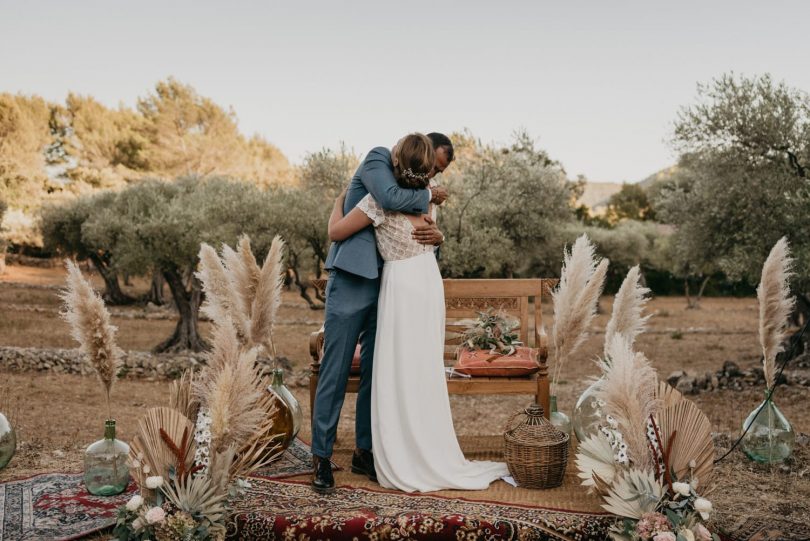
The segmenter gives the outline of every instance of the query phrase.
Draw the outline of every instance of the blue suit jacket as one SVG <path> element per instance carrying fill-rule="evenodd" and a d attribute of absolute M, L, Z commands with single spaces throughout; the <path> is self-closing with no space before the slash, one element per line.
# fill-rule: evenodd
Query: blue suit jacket
<path fill-rule="evenodd" d="M 413 214 L 422 214 L 428 212 L 430 195 L 427 189 L 420 190 L 403 188 L 398 185 L 393 173 L 393 165 L 390 151 L 383 147 L 376 147 L 370 151 L 358 168 L 350 183 L 346 196 L 343 210 L 345 214 L 351 211 L 363 197 L 369 193 L 386 210 L 403 212 Z M 369 279 L 376 279 L 379 275 L 379 269 L 382 265 L 382 260 L 377 250 L 373 226 L 368 226 L 345 240 L 332 243 L 325 264 L 326 270 L 339 269 Z"/>

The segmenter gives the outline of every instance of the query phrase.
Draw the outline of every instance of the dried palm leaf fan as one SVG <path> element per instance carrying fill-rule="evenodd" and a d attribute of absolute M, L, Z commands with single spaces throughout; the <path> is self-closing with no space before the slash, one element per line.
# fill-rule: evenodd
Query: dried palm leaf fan
<path fill-rule="evenodd" d="M 705 488 L 711 479 L 714 464 L 715 450 L 711 432 L 711 425 L 705 414 L 690 400 L 683 399 L 678 402 L 658 412 L 656 416 L 659 431 L 661 438 L 661 449 L 668 453 L 669 467 L 677 479 L 689 478 L 690 474 L 698 479 L 700 488 Z M 694 466 L 689 466 L 694 460 Z"/>
<path fill-rule="evenodd" d="M 660 408 L 662 409 L 676 404 L 685 399 L 682 393 L 673 387 L 666 381 L 660 380 L 658 384 L 656 395 L 657 399 L 660 400 Z"/>
<path fill-rule="evenodd" d="M 190 370 L 185 370 L 179 379 L 172 381 L 170 385 L 170 407 L 178 411 L 189 419 L 196 419 L 199 408 L 199 401 L 194 395 L 192 390 L 194 379 L 194 373 Z"/>
<path fill-rule="evenodd" d="M 137 431 L 130 447 L 130 472 L 141 488 L 145 491 L 145 478 L 151 476 L 164 476 L 169 470 L 179 474 L 191 471 L 193 467 L 194 449 L 194 427 L 191 421 L 175 409 L 165 407 L 149 408 L 139 421 Z M 177 449 L 173 451 L 166 438 L 173 442 Z"/>
<path fill-rule="evenodd" d="M 577 475 L 582 480 L 581 485 L 589 487 L 589 491 L 593 490 L 602 495 L 606 495 L 620 471 L 620 467 L 616 461 L 614 451 L 610 443 L 601 434 L 589 435 L 589 436 L 578 444 L 576 458 L 576 466 L 579 471 Z"/>

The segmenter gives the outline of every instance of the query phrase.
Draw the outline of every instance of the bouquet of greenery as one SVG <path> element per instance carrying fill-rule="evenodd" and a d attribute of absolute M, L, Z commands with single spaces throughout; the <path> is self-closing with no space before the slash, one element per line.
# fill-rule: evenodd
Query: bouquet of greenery
<path fill-rule="evenodd" d="M 471 349 L 489 350 L 493 354 L 510 355 L 516 352 L 516 346 L 523 345 L 516 330 L 519 326 L 519 322 L 513 318 L 509 318 L 502 312 L 495 313 L 492 309 L 479 313 L 478 319 L 470 324 L 463 334 L 462 346 Z"/>

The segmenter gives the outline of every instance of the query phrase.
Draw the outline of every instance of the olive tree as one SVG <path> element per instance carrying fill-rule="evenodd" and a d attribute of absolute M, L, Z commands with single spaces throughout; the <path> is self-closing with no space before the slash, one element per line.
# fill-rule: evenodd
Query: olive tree
<path fill-rule="evenodd" d="M 268 228 L 279 232 L 287 241 L 288 263 L 292 277 L 302 296 L 312 308 L 323 308 L 322 304 L 316 303 L 307 290 L 312 286 L 308 276 L 319 278 L 328 253 L 329 245 L 327 224 L 335 198 L 349 182 L 358 164 L 358 158 L 342 145 L 338 150 L 326 149 L 306 155 L 300 171 L 300 183 L 298 187 L 277 188 L 267 193 L 268 211 L 265 215 Z M 320 301 L 325 301 L 317 288 L 314 293 Z"/>
<path fill-rule="evenodd" d="M 525 134 L 518 133 L 509 147 L 484 145 L 468 136 L 455 136 L 458 159 L 439 180 L 448 186 L 451 196 L 440 211 L 439 224 L 447 238 L 442 250 L 441 264 L 446 275 L 464 277 L 534 275 L 548 273 L 553 266 L 549 257 L 551 250 L 558 245 L 559 232 L 562 227 L 573 222 L 572 197 L 575 184 L 568 180 L 562 167 L 543 151 L 535 147 L 534 141 Z"/>
<path fill-rule="evenodd" d="M 265 200 L 262 193 L 255 187 L 245 183 L 219 178 L 188 177 L 172 182 L 148 180 L 133 185 L 118 193 L 112 204 L 91 216 L 84 224 L 82 232 L 90 242 L 110 246 L 114 268 L 135 275 L 141 275 L 156 271 L 161 273 L 166 281 L 179 314 L 179 320 L 172 335 L 156 347 L 157 351 L 192 349 L 197 352 L 207 346 L 198 330 L 198 317 L 202 296 L 201 284 L 194 274 L 198 261 L 200 243 L 205 242 L 217 247 L 224 243 L 234 245 L 240 235 L 246 233 L 254 237 L 267 236 L 269 232 L 258 230 Z"/>
<path fill-rule="evenodd" d="M 810 225 L 810 184 L 807 167 L 810 162 L 810 98 L 807 93 L 773 81 L 768 75 L 748 78 L 725 74 L 708 85 L 700 85 L 698 103 L 682 109 L 675 126 L 673 145 L 683 153 L 679 162 L 680 180 L 662 191 L 655 206 L 661 210 L 663 220 L 678 227 L 676 235 L 688 260 L 697 266 L 714 264 L 732 280 L 746 279 L 750 284 L 759 281 L 762 264 L 774 243 L 786 235 L 797 260 L 795 286 L 799 301 L 798 307 L 807 316 L 810 312 L 810 242 L 806 234 Z"/>
<path fill-rule="evenodd" d="M 103 212 L 112 205 L 117 195 L 111 192 L 104 192 L 76 199 L 60 205 L 50 205 L 43 208 L 41 214 L 41 227 L 45 248 L 51 252 L 73 257 L 79 260 L 90 260 L 104 281 L 105 287 L 103 298 L 108 304 L 119 305 L 133 303 L 134 299 L 123 292 L 120 286 L 118 272 L 113 267 L 111 242 L 97 243 L 83 231 L 85 224 L 94 214 Z"/>

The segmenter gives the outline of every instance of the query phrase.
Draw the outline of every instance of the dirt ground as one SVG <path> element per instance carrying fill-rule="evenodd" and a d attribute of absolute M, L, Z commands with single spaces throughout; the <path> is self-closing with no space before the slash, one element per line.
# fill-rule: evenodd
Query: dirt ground
<path fill-rule="evenodd" d="M 83 448 L 103 435 L 103 393 L 95 378 L 44 373 L 12 373 L 0 371 L 0 410 L 14 410 L 20 443 L 16 457 L 0 474 L 0 481 L 46 471 L 81 471 Z M 647 354 L 663 378 L 676 369 L 700 373 L 719 370 L 725 360 L 734 360 L 744 369 L 758 364 L 757 307 L 755 298 L 704 298 L 701 310 L 686 310 L 684 298 L 659 296 L 648 304 L 652 316 L 648 331 L 638 339 L 638 349 Z M 776 517 L 802 523 L 810 520 L 810 412 L 810 389 L 803 387 L 780 387 L 776 401 L 799 435 L 793 459 L 786 465 L 762 466 L 751 463 L 737 450 L 718 465 L 713 499 L 716 525 L 726 529 L 748 516 Z M 0 346 L 74 347 L 66 325 L 58 317 L 59 302 L 56 288 L 62 284 L 62 270 L 10 266 L 0 280 Z M 302 385 L 309 362 L 308 335 L 319 328 L 323 312 L 310 310 L 297 294 L 288 291 L 284 297 L 277 336 L 280 352 L 293 362 L 291 381 L 300 383 L 292 389 L 309 416 L 308 389 Z M 526 406 L 530 397 L 480 396 L 476 397 L 451 396 L 457 433 L 465 435 L 500 434 L 509 415 Z M 744 418 L 762 399 L 761 389 L 740 391 L 724 390 L 700 393 L 692 398 L 710 418 L 717 433 L 718 453 L 723 453 L 737 435 Z M 604 297 L 593 333 L 574 360 L 563 368 L 558 396 L 560 410 L 570 413 L 579 394 L 588 386 L 588 378 L 598 372 L 593 360 L 601 350 L 612 298 Z M 120 439 L 129 440 L 142 409 L 166 403 L 168 382 L 128 379 L 119 381 L 114 391 L 113 413 L 117 420 Z M 170 334 L 175 322 L 171 319 L 125 317 L 144 308 L 113 308 L 114 322 L 119 328 L 119 343 L 125 349 L 148 350 Z M 341 418 L 339 445 L 351 446 L 353 438 L 354 396 L 348 396 Z M 543 307 L 546 326 L 551 322 L 551 306 Z M 137 281 L 128 290 L 139 293 L 146 285 Z M 309 426 L 304 427 L 302 437 L 309 438 Z"/>

